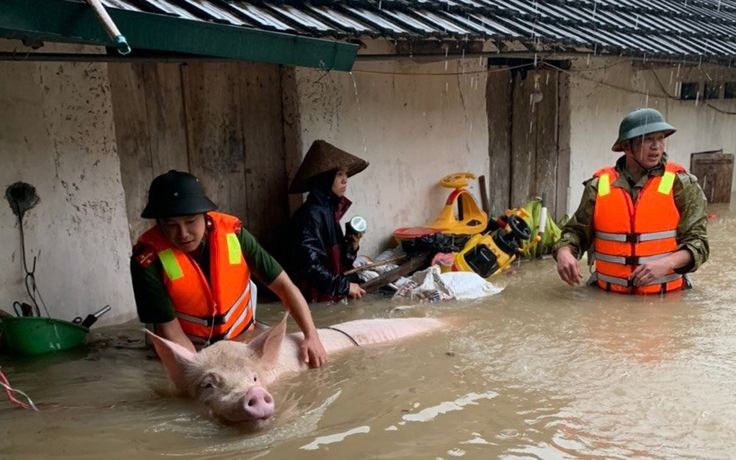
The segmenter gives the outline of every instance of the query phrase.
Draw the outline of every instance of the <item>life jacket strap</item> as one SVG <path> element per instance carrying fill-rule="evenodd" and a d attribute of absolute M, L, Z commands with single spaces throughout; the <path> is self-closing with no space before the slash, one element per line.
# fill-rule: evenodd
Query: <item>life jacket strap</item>
<path fill-rule="evenodd" d="M 177 312 L 176 315 L 179 319 L 200 325 L 208 327 L 215 325 L 219 325 L 226 324 L 237 310 L 236 306 L 240 304 L 251 290 L 251 286 L 253 285 L 252 281 L 248 283 L 245 289 L 230 307 L 224 315 L 213 315 L 205 317 L 200 317 Z M 241 315 L 241 316 L 245 316 L 245 312 Z"/>
<path fill-rule="evenodd" d="M 208 327 L 226 324 L 225 315 L 213 315 L 209 317 L 203 317 L 205 318 L 190 315 L 178 312 L 176 312 L 176 317 L 181 320 L 203 326 Z"/>
<path fill-rule="evenodd" d="M 228 339 L 232 338 L 235 330 L 237 330 L 237 326 L 246 318 L 244 317 L 239 318 L 239 323 L 236 323 L 230 330 L 225 333 L 221 334 L 213 334 L 208 338 L 201 337 L 189 334 L 185 334 L 192 342 L 195 346 L 197 345 L 202 346 L 206 346 L 224 339 Z M 256 321 L 252 318 L 243 330 L 249 330 L 254 323 Z"/>
<path fill-rule="evenodd" d="M 595 257 L 597 260 L 624 265 L 636 266 L 662 259 L 672 254 L 672 252 L 649 256 L 615 256 L 598 252 L 596 252 Z"/>
<path fill-rule="evenodd" d="M 629 279 L 614 277 L 598 273 L 597 277 L 598 279 L 607 283 L 620 285 L 625 287 L 634 288 L 633 281 Z M 679 279 L 683 276 L 681 274 L 673 273 L 662 277 L 646 284 L 647 285 L 665 284 Z"/>
<path fill-rule="evenodd" d="M 235 331 L 237 331 L 240 325 L 246 320 L 248 309 L 246 309 L 238 318 L 233 325 L 224 335 L 224 338 L 230 339 L 235 335 Z M 251 315 L 250 322 L 246 326 L 244 330 L 248 330 L 254 323 L 255 315 Z"/>
<path fill-rule="evenodd" d="M 597 231 L 595 233 L 595 237 L 602 240 L 612 241 L 616 242 L 635 243 L 645 242 L 671 238 L 675 238 L 677 235 L 676 230 L 672 230 L 668 231 L 664 231 L 647 233 L 613 233 Z"/>
<path fill-rule="evenodd" d="M 254 284 L 252 281 L 249 281 L 244 290 L 241 294 L 234 302 L 230 307 L 224 317 L 223 316 L 224 322 L 223 324 L 228 322 L 237 309 L 236 307 L 242 303 L 245 298 L 251 291 Z M 241 316 L 241 317 L 245 315 L 245 311 Z M 252 301 L 252 294 L 251 299 Z"/>
<path fill-rule="evenodd" d="M 620 285 L 626 287 L 634 287 L 630 284 L 630 280 L 611 276 L 605 275 L 598 273 L 597 275 L 597 279 L 605 282 L 611 284 L 615 284 Z"/>
<path fill-rule="evenodd" d="M 683 277 L 681 274 L 673 273 L 672 274 L 666 275 L 650 283 L 648 283 L 648 285 L 657 284 L 665 284 L 679 279 Z"/>

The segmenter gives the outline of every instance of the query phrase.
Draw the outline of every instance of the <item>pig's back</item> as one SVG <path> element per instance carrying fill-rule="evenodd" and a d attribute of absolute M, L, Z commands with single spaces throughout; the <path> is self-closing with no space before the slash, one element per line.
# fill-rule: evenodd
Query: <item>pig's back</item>
<path fill-rule="evenodd" d="M 446 325 L 441 321 L 433 318 L 396 318 L 392 319 L 374 319 L 358 320 L 336 324 L 328 328 L 321 328 L 317 330 L 326 352 L 330 356 L 339 351 L 355 347 L 355 343 L 361 346 L 391 342 L 439 329 Z M 266 378 L 267 383 L 273 382 L 282 374 L 307 370 L 308 366 L 300 359 L 301 354 L 300 345 L 303 339 L 302 332 L 287 334 L 281 346 L 277 365 L 267 373 Z"/>
<path fill-rule="evenodd" d="M 358 320 L 337 324 L 331 327 L 334 330 L 339 330 L 338 334 L 343 333 L 347 334 L 361 346 L 375 344 L 386 343 L 439 329 L 445 325 L 442 321 L 432 318 L 394 318 L 392 319 L 370 319 Z"/>

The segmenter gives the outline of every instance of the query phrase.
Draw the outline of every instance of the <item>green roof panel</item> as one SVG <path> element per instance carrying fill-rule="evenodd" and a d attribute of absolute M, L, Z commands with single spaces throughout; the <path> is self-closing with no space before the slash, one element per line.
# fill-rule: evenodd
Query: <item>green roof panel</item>
<path fill-rule="evenodd" d="M 135 57 L 136 50 L 180 53 L 219 58 L 262 62 L 345 71 L 351 70 L 358 51 L 358 45 L 335 41 L 216 23 L 193 20 L 157 14 L 107 8 L 108 13 L 127 40 L 133 50 L 131 57 Z M 0 37 L 114 46 L 90 7 L 85 3 L 62 0 L 0 0 Z"/>

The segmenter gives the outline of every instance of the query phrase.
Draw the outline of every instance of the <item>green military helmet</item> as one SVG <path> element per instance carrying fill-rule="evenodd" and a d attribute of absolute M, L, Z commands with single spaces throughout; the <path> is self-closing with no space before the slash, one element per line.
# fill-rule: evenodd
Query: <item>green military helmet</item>
<path fill-rule="evenodd" d="M 612 148 L 613 151 L 619 152 L 623 151 L 623 144 L 627 141 L 638 137 L 657 132 L 664 132 L 665 137 L 669 136 L 677 131 L 674 127 L 667 123 L 660 112 L 651 108 L 639 108 L 627 114 L 621 122 L 619 130 L 619 136 Z"/>
<path fill-rule="evenodd" d="M 195 176 L 185 172 L 171 170 L 166 173 L 158 176 L 153 180 L 149 189 L 147 205 L 141 214 L 141 218 L 154 219 L 184 216 L 204 213 L 210 211 L 216 210 L 217 206 L 206 196 L 203 186 Z"/>

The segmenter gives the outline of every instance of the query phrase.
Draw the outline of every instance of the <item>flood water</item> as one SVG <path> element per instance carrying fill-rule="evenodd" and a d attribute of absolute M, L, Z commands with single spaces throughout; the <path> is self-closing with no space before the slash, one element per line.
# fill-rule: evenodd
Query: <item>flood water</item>
<path fill-rule="evenodd" d="M 27 393 L 39 407 L 39 412 L 22 410 L 0 399 L 0 458 L 72 458 L 141 459 L 165 457 L 212 459 L 485 459 L 733 458 L 736 448 L 736 272 L 736 244 L 728 230 L 736 227 L 736 213 L 724 204 L 708 209 L 717 216 L 710 221 L 711 260 L 693 276 L 695 289 L 661 298 L 616 295 L 585 287 L 571 288 L 559 281 L 551 259 L 521 264 L 516 273 L 490 279 L 506 288 L 501 294 L 478 301 L 415 305 L 401 312 L 392 310 L 400 304 L 385 299 L 330 306 L 313 311 L 318 326 L 364 317 L 425 316 L 448 318 L 456 325 L 439 333 L 379 347 L 353 349 L 332 358 L 328 367 L 285 378 L 269 388 L 276 398 L 278 415 L 270 429 L 254 434 L 214 421 L 191 402 L 172 396 L 164 369 L 142 345 L 138 323 L 96 330 L 87 349 L 27 360 L 0 355 L 0 364 L 13 386 Z M 262 305 L 258 316 L 269 323 L 278 319 L 280 306 Z"/>

